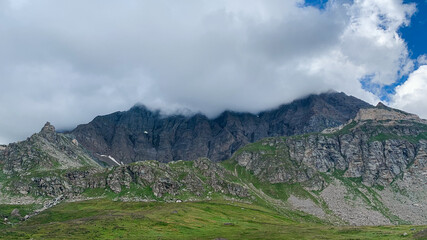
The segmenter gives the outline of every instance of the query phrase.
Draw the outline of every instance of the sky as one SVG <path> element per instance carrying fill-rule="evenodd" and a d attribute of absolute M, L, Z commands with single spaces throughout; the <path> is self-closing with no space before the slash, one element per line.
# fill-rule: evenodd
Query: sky
<path fill-rule="evenodd" d="M 183 1 L 161 0 L 127 0 L 123 1 L 105 0 L 0 0 L 0 143 L 7 143 L 24 139 L 40 129 L 47 120 L 60 129 L 72 129 L 78 124 L 90 122 L 95 116 L 126 110 L 138 103 L 165 113 L 186 112 L 201 112 L 212 118 L 225 110 L 256 112 L 273 108 L 298 98 L 331 90 L 341 91 L 374 104 L 381 100 L 389 105 L 427 118 L 427 34 L 426 28 L 427 4 L 425 0 L 412 1 L 392 0 L 252 0 L 189 0 Z"/>

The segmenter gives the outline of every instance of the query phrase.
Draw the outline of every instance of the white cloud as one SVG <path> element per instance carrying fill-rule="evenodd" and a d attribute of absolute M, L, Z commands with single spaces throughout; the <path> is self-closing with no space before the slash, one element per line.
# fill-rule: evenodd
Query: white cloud
<path fill-rule="evenodd" d="M 390 102 L 392 106 L 409 112 L 417 114 L 422 118 L 427 119 L 427 65 L 422 65 L 417 70 L 410 74 L 409 78 L 405 83 L 400 86 L 396 87 L 396 93 L 393 97 Z"/>
<path fill-rule="evenodd" d="M 420 55 L 417 59 L 418 64 L 421 65 L 427 65 L 427 56 L 425 53 L 424 55 Z"/>
<path fill-rule="evenodd" d="M 0 0 L 0 100 L 0 136 L 10 141 L 21 139 L 40 128 L 49 119 L 59 128 L 69 128 L 89 120 L 97 115 L 128 108 L 137 102 L 166 111 L 184 108 L 214 116 L 225 109 L 254 112 L 273 107 L 311 93 L 318 93 L 332 89 L 345 92 L 373 103 L 378 100 L 378 96 L 363 89 L 359 80 L 367 75 L 373 75 L 373 82 L 379 86 L 392 83 L 402 75 L 412 71 L 414 63 L 408 56 L 406 44 L 397 33 L 399 27 L 407 25 L 415 9 L 414 5 L 403 4 L 401 0 L 381 0 L 329 1 L 325 10 L 303 6 L 303 0 L 282 1 L 278 0 L 262 1 L 224 0 L 219 1 L 197 0 L 182 2 L 162 0 L 158 1 L 132 0 L 128 1 L 92 0 L 59 1 L 55 0 L 21 1 L 13 7 L 10 0 Z"/>

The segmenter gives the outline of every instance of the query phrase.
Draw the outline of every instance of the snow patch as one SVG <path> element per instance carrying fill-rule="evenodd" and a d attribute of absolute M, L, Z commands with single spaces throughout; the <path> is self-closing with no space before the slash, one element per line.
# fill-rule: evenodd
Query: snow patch
<path fill-rule="evenodd" d="M 102 155 L 100 154 L 101 157 L 107 157 L 119 166 L 123 165 L 123 162 L 120 163 L 111 156 L 109 155 Z"/>

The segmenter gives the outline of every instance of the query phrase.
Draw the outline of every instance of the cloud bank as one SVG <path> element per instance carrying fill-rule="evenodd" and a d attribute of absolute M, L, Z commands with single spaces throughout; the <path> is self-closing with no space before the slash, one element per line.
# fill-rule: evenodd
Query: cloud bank
<path fill-rule="evenodd" d="M 382 87 L 393 83 L 414 70 L 415 61 L 410 58 L 405 41 L 397 33 L 398 29 L 410 25 L 410 17 L 416 10 L 415 4 L 403 4 L 401 0 L 384 1 L 380 0 L 330 0 L 323 9 L 308 6 L 301 0 L 282 1 L 278 0 L 259 1 L 227 0 L 191 0 L 180 2 L 163 0 L 155 1 L 133 0 L 122 1 L 102 0 L 85 1 L 81 0 L 66 1 L 50 0 L 29 1 L 23 0 L 0 0 L 0 144 L 19 140 L 38 130 L 47 119 L 60 129 L 71 128 L 77 124 L 90 121 L 94 116 L 127 109 L 136 103 L 142 103 L 152 108 L 161 108 L 165 113 L 184 108 L 213 117 L 225 109 L 255 112 L 274 107 L 311 93 L 319 93 L 332 89 L 345 92 L 372 103 L 376 102 L 382 94 Z M 402 102 L 410 88 L 418 81 L 425 72 L 421 66 L 402 87 L 398 88 L 393 103 L 406 109 L 411 103 Z"/>
<path fill-rule="evenodd" d="M 421 65 L 415 72 L 411 73 L 408 79 L 405 83 L 401 85 L 396 88 L 396 93 L 391 100 L 391 105 L 396 108 L 403 109 L 410 112 L 417 113 L 423 118 L 427 119 L 427 65 Z"/>

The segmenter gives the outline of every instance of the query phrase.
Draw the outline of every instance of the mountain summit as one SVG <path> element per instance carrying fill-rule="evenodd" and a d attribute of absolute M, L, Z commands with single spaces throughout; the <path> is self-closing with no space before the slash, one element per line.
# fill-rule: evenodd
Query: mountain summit
<path fill-rule="evenodd" d="M 89 123 L 77 127 L 71 133 L 83 146 L 91 151 L 98 158 L 110 164 L 115 165 L 111 158 L 124 163 L 128 163 L 145 160 L 157 160 L 163 162 L 167 162 L 179 160 L 194 160 L 200 157 L 207 157 L 214 161 L 221 161 L 229 158 L 238 148 L 266 137 L 279 136 L 286 136 L 311 132 L 319 132 L 326 128 L 335 127 L 343 124 L 355 117 L 359 109 L 373 107 L 367 103 L 354 97 L 335 92 L 309 96 L 278 107 L 278 108 L 256 114 L 226 111 L 214 119 L 210 119 L 200 113 L 189 117 L 181 115 L 163 116 L 157 111 L 151 111 L 142 106 L 136 106 L 125 112 L 118 112 L 103 116 L 99 116 Z"/>

